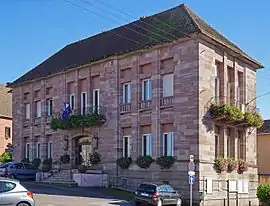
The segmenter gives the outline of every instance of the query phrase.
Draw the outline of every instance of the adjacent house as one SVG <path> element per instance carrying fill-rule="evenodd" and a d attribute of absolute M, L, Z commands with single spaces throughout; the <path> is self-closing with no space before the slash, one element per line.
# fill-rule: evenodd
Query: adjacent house
<path fill-rule="evenodd" d="M 256 111 L 256 71 L 263 66 L 218 32 L 183 4 L 149 17 L 144 17 L 132 23 L 93 36 L 66 46 L 58 52 L 10 84 L 13 96 L 13 136 L 15 161 L 25 158 L 32 160 L 36 158 L 44 159 L 51 158 L 55 161 L 66 155 L 71 156 L 65 169 L 75 169 L 82 164 L 94 168 L 98 168 L 109 174 L 110 183 L 122 187 L 133 189 L 141 182 L 168 182 L 179 189 L 184 199 L 189 199 L 188 163 L 192 154 L 196 165 L 195 181 L 193 188 L 194 203 L 208 205 L 223 205 L 225 200 L 235 204 L 237 192 L 241 205 L 256 204 L 256 188 L 258 183 L 257 166 L 256 127 L 260 127 L 260 122 L 255 123 L 247 120 L 255 115 L 260 119 Z M 236 164 L 230 164 L 230 171 L 221 163 L 214 166 L 214 160 L 241 159 L 242 166 L 237 174 Z M 124 161 L 117 165 L 115 160 L 127 160 L 130 156 L 133 161 L 131 165 Z M 71 117 L 67 116 L 71 107 Z M 101 162 L 97 162 L 99 155 Z"/>
<path fill-rule="evenodd" d="M 257 134 L 257 151 L 260 151 L 257 153 L 258 169 L 259 181 L 261 184 L 265 184 L 266 183 L 270 184 L 270 166 L 269 161 L 270 153 L 269 149 L 270 145 L 270 120 L 265 120 L 262 128 L 258 129 Z"/>
<path fill-rule="evenodd" d="M 7 88 L 5 84 L 0 84 L 0 155 L 5 152 L 9 143 L 11 144 L 12 142 L 12 97 L 11 93 L 9 93 L 10 88 Z"/>

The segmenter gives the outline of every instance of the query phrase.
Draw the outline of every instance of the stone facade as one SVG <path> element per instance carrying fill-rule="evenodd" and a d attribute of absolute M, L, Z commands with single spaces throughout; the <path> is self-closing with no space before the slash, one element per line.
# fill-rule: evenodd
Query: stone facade
<path fill-rule="evenodd" d="M 7 148 L 8 143 L 12 143 L 12 118 L 8 117 L 1 117 L 0 115 L 0 154 L 4 153 Z"/>
<path fill-rule="evenodd" d="M 14 160 L 21 160 L 25 155 L 25 143 L 31 143 L 32 153 L 31 159 L 35 157 L 36 145 L 38 141 L 41 145 L 41 159 L 47 158 L 48 142 L 53 141 L 53 159 L 56 160 L 65 153 L 63 143 L 67 137 L 69 146 L 67 151 L 71 156 L 73 165 L 75 148 L 73 138 L 81 136 L 98 136 L 98 151 L 101 155 L 101 167 L 110 174 L 110 180 L 121 186 L 133 189 L 141 182 L 146 181 L 159 182 L 166 181 L 178 188 L 184 199 L 188 199 L 189 189 L 187 171 L 187 166 L 190 154 L 195 155 L 196 169 L 196 179 L 193 189 L 194 201 L 199 204 L 200 194 L 206 188 L 205 179 L 213 178 L 213 192 L 204 195 L 204 205 L 223 205 L 223 199 L 227 197 L 227 193 L 220 190 L 228 179 L 250 179 L 250 188 L 255 188 L 257 183 L 256 154 L 256 132 L 252 131 L 247 138 L 246 151 L 246 159 L 252 166 L 245 175 L 238 175 L 234 173 L 227 175 L 217 175 L 213 169 L 213 161 L 215 157 L 215 140 L 213 130 L 207 127 L 214 124 L 207 116 L 207 104 L 214 95 L 214 73 L 212 66 L 218 60 L 224 67 L 228 64 L 244 73 L 245 90 L 245 103 L 256 96 L 256 71 L 248 64 L 227 54 L 227 49 L 215 44 L 196 38 L 160 47 L 156 47 L 148 51 L 135 53 L 116 58 L 112 58 L 79 68 L 75 68 L 65 73 L 57 74 L 42 80 L 37 80 L 12 88 L 13 100 L 13 128 Z M 51 117 L 46 116 L 46 99 L 53 98 L 53 113 L 60 113 L 64 103 L 69 101 L 68 94 L 75 93 L 75 107 L 79 109 L 80 101 L 80 92 L 86 91 L 89 106 L 93 101 L 92 89 L 100 89 L 100 103 L 106 110 L 106 123 L 100 127 L 80 129 L 69 131 L 51 131 L 50 126 Z M 122 170 L 116 167 L 115 160 L 122 155 L 123 135 L 131 136 L 131 156 L 134 161 L 142 152 L 142 134 L 151 133 L 152 137 L 152 157 L 156 158 L 162 155 L 162 141 L 161 137 L 164 132 L 174 132 L 174 155 L 178 159 L 171 169 L 161 170 L 154 162 L 148 170 L 138 168 L 137 164 L 132 164 L 129 170 Z M 174 73 L 174 93 L 173 97 L 162 98 L 162 74 Z M 140 102 L 142 79 L 152 78 L 152 97 L 150 101 Z M 131 103 L 122 105 L 122 83 L 131 82 Z M 42 114 L 40 118 L 35 118 L 34 102 L 41 99 L 42 109 Z M 24 103 L 31 103 L 31 118 L 25 122 L 24 115 Z M 243 194 L 246 202 L 250 200 L 254 201 L 254 190 L 248 194 Z M 226 154 L 226 144 L 224 144 L 224 151 Z"/>

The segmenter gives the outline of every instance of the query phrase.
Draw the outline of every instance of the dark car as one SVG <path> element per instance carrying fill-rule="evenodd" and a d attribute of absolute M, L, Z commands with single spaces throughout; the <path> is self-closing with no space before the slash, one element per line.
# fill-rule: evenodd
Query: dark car
<path fill-rule="evenodd" d="M 17 162 L 8 162 L 10 163 L 6 163 L 0 166 L 0 176 L 4 177 L 8 177 L 14 179 L 35 179 L 36 177 L 36 172 L 39 170 L 33 166 L 33 165 L 29 163 Z"/>
<path fill-rule="evenodd" d="M 172 205 L 181 206 L 182 202 L 180 194 L 171 186 L 169 185 L 159 185 L 146 183 L 140 185 L 135 193 L 135 195 L 134 202 L 135 200 L 135 205 L 139 206 L 143 204 L 148 204 L 156 206 L 168 205 Z"/>

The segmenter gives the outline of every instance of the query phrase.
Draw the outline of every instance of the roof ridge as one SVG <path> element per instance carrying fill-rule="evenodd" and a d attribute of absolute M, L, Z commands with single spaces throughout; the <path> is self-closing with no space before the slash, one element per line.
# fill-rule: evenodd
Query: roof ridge
<path fill-rule="evenodd" d="M 199 32 L 202 32 L 202 29 L 198 23 L 193 17 L 192 13 L 194 13 L 188 8 L 190 7 L 186 6 L 183 2 L 181 5 L 180 3 L 180 7 L 182 7 L 183 8 L 186 13 L 187 11 L 187 13 L 192 21 L 198 28 Z"/>

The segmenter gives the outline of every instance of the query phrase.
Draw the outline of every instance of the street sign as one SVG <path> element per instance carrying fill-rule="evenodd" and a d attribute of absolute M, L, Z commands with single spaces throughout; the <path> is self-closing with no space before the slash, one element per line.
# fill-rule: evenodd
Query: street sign
<path fill-rule="evenodd" d="M 190 162 L 194 162 L 194 155 L 190 155 Z"/>
<path fill-rule="evenodd" d="M 195 170 L 195 166 L 194 162 L 189 162 L 188 167 L 189 172 L 190 171 L 194 171 Z"/>
<path fill-rule="evenodd" d="M 189 184 L 192 185 L 194 184 L 195 176 L 189 176 Z"/>
<path fill-rule="evenodd" d="M 188 175 L 191 176 L 195 176 L 195 171 L 188 171 Z"/>

